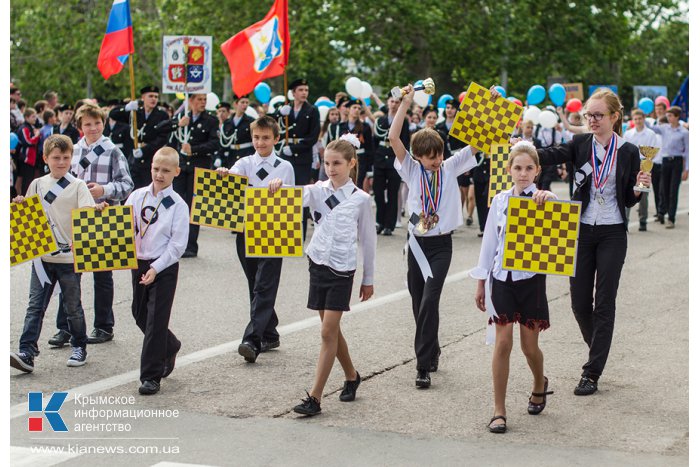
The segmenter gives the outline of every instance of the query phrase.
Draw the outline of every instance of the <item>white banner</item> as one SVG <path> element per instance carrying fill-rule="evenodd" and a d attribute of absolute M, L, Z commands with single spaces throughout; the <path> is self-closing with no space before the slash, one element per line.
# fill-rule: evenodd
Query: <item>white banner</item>
<path fill-rule="evenodd" d="M 212 69 L 212 36 L 163 36 L 162 93 L 170 94 L 187 92 L 191 94 L 211 93 Z"/>

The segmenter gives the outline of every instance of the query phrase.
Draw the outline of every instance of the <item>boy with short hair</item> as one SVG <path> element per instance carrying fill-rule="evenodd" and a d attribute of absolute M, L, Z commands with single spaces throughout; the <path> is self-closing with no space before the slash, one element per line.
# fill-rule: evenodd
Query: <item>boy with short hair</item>
<path fill-rule="evenodd" d="M 645 116 L 644 112 L 640 109 L 633 109 L 631 115 L 634 123 L 634 127 L 626 131 L 623 136 L 625 140 L 637 146 L 647 146 L 658 147 L 657 136 L 650 128 L 646 127 Z M 660 211 L 659 206 L 660 193 L 658 184 L 659 184 L 661 168 L 661 158 L 658 154 L 654 159 L 653 169 L 651 173 L 652 177 L 652 182 L 656 204 L 657 213 Z M 648 193 L 644 192 L 641 195 L 638 209 L 639 219 L 639 231 L 647 231 L 648 203 Z M 631 208 L 626 208 L 627 217 L 629 220 Z M 654 184 L 655 177 L 657 184 Z M 643 158 L 640 153 L 640 158 Z"/>
<path fill-rule="evenodd" d="M 414 95 L 413 85 L 408 85 L 390 128 L 388 138 L 395 156 L 394 167 L 409 188 L 406 208 L 409 218 L 408 287 L 412 300 L 413 315 L 416 323 L 415 344 L 417 374 L 415 383 L 418 388 L 428 388 L 431 384 L 430 372 L 437 371 L 441 351 L 438 340 L 440 294 L 450 265 L 452 253 L 452 233 L 463 223 L 460 191 L 457 181 L 458 176 L 472 169 L 477 164 L 471 148 L 467 146 L 444 162 L 444 142 L 438 132 L 428 128 L 417 131 L 411 139 L 411 154 L 400 139 L 405 117 Z"/>
<path fill-rule="evenodd" d="M 105 115 L 100 108 L 90 103 L 84 103 L 76 114 L 78 126 L 85 136 L 75 145 L 71 165 L 71 171 L 74 176 L 86 182 L 91 195 L 96 202 L 106 201 L 109 205 L 114 205 L 127 198 L 134 186 L 128 168 L 128 163 L 124 155 L 109 138 L 103 135 Z M 114 288 L 112 271 L 93 272 L 94 286 L 94 328 L 88 339 L 91 344 L 103 343 L 112 339 L 114 322 L 113 304 Z M 59 302 L 57 318 L 58 333 L 49 340 L 49 345 L 62 346 L 69 338 L 64 312 Z"/>
<path fill-rule="evenodd" d="M 125 205 L 133 205 L 134 223 L 138 268 L 132 271 L 132 284 L 133 290 L 132 313 L 137 324 L 144 334 L 140 368 L 140 379 L 142 383 L 138 393 L 151 396 L 159 391 L 161 378 L 165 378 L 173 371 L 177 354 L 182 344 L 168 328 L 177 283 L 179 260 L 187 245 L 189 229 L 189 210 L 186 203 L 172 188 L 173 180 L 180 172 L 178 151 L 167 146 L 158 150 L 153 156 L 151 170 L 152 183 L 148 186 L 135 190 L 126 201 Z"/>
<path fill-rule="evenodd" d="M 38 194 L 44 208 L 59 249 L 33 261 L 28 306 L 18 352 L 10 354 L 10 366 L 27 373 L 34 371 L 34 357 L 39 355 L 38 340 L 41 330 L 43 318 L 55 285 L 59 283 L 64 299 L 64 306 L 67 317 L 67 328 L 70 335 L 70 343 L 73 349 L 67 365 L 73 367 L 85 365 L 87 356 L 86 348 L 87 340 L 85 319 L 81 303 L 80 274 L 74 271 L 71 243 L 72 209 L 95 206 L 95 203 L 84 181 L 76 178 L 69 173 L 73 145 L 68 137 L 61 135 L 51 135 L 44 144 L 44 160 L 48 165 L 50 173 L 34 180 L 29 186 L 26 196 Z M 18 196 L 11 201 L 19 204 L 24 202 L 24 196 Z M 105 206 L 100 204 L 97 208 L 101 209 Z"/>
<path fill-rule="evenodd" d="M 278 320 L 274 307 L 281 274 L 282 258 L 247 258 L 245 254 L 245 242 L 243 233 L 239 233 L 236 240 L 238 257 L 248 281 L 251 306 L 250 311 L 251 319 L 245 330 L 238 352 L 248 363 L 254 363 L 260 353 L 279 347 L 279 335 L 276 329 Z M 295 184 L 294 171 L 292 164 L 274 154 L 274 146 L 279 140 L 279 127 L 276 121 L 267 115 L 255 120 L 250 126 L 255 154 L 239 159 L 230 169 L 223 167 L 216 170 L 220 175 L 233 174 L 248 176 L 249 187 L 268 187 L 270 182 L 276 178 L 282 179 L 284 185 L 291 186 Z"/>

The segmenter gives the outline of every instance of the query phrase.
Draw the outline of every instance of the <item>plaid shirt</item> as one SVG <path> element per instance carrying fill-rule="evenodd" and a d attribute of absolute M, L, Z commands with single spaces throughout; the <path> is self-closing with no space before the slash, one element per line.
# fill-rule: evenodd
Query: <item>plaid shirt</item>
<path fill-rule="evenodd" d="M 104 196 L 94 201 L 98 203 L 105 200 L 112 204 L 126 199 L 135 186 L 129 172 L 127 159 L 123 154 L 111 141 L 108 137 L 103 136 L 101 139 L 91 145 L 87 144 L 84 137 L 75 145 L 71 166 L 71 171 L 73 175 L 83 180 L 88 184 L 92 182 L 100 184 L 104 187 Z M 80 164 L 81 159 L 89 153 L 99 143 L 105 150 L 96 160 L 85 169 Z"/>

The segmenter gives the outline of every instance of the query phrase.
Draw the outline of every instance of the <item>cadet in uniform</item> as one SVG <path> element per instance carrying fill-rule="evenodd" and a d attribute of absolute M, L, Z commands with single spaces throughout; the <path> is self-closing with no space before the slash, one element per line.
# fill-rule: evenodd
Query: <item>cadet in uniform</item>
<path fill-rule="evenodd" d="M 223 123 L 220 130 L 219 143 L 220 147 L 216 158 L 221 160 L 221 166 L 228 168 L 232 167 L 240 158 L 254 154 L 255 150 L 253 146 L 250 125 L 255 120 L 245 113 L 249 105 L 249 100 L 247 95 L 236 97 L 234 101 L 234 113 L 226 120 Z"/>

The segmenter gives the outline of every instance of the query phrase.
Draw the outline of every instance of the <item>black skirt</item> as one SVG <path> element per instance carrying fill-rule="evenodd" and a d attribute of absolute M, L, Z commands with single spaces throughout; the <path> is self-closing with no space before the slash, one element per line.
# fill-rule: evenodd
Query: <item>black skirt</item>
<path fill-rule="evenodd" d="M 492 302 L 498 317 L 497 319 L 490 318 L 489 323 L 503 324 L 519 323 L 531 329 L 546 330 L 549 326 L 549 312 L 546 294 L 546 275 L 538 274 L 528 279 L 513 281 L 510 272 L 506 281 L 501 281 L 493 278 L 492 295 Z"/>
<path fill-rule="evenodd" d="M 352 293 L 353 280 L 355 271 L 337 271 L 325 265 L 320 265 L 315 263 L 309 259 L 310 284 L 307 308 L 316 310 L 350 311 L 349 305 Z"/>

